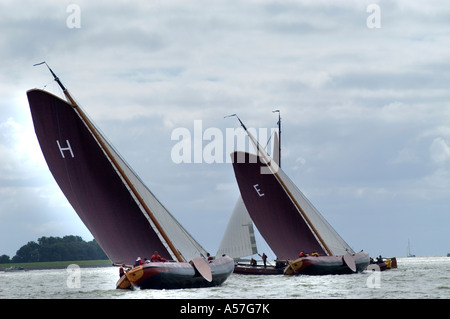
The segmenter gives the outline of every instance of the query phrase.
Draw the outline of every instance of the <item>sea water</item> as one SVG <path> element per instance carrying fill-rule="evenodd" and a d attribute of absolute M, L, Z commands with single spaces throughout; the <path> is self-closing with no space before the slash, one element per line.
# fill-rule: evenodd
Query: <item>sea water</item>
<path fill-rule="evenodd" d="M 78 268 L 74 266 L 68 269 L 36 270 L 9 272 L 0 272 L 0 299 L 138 299 L 267 299 L 350 299 L 354 298 L 363 299 L 430 299 L 443 298 L 450 299 L 450 257 L 415 257 L 413 258 L 397 258 L 398 268 L 381 272 L 365 271 L 361 273 L 349 275 L 303 276 L 288 277 L 283 275 L 269 276 L 243 275 L 232 274 L 221 286 L 210 288 L 166 290 L 117 290 L 114 285 L 119 278 L 119 269 L 115 267 L 91 268 Z"/>

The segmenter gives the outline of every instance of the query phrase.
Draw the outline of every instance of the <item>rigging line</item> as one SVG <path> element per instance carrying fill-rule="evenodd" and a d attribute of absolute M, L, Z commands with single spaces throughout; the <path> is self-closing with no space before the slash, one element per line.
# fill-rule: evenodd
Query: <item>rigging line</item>
<path fill-rule="evenodd" d="M 268 146 L 270 141 L 271 141 L 272 138 L 274 134 L 274 132 L 272 132 L 272 133 L 268 139 L 265 146 L 264 145 L 264 149 L 267 149 Z"/>
<path fill-rule="evenodd" d="M 49 82 L 42 87 L 42 89 L 44 89 L 49 85 L 54 82 L 53 81 L 53 80 Z"/>

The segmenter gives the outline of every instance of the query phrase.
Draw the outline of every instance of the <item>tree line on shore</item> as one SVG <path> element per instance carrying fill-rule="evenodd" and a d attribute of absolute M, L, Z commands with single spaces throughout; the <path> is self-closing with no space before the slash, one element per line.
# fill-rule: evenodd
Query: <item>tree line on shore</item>
<path fill-rule="evenodd" d="M 88 260 L 103 260 L 108 258 L 96 241 L 94 240 L 87 242 L 85 241 L 79 236 L 68 235 L 63 237 L 42 237 L 37 240 L 37 242 L 31 241 L 24 245 L 17 251 L 15 256 L 11 258 L 7 255 L 0 255 L 0 264 L 9 263 L 43 262 L 54 261 Z"/>

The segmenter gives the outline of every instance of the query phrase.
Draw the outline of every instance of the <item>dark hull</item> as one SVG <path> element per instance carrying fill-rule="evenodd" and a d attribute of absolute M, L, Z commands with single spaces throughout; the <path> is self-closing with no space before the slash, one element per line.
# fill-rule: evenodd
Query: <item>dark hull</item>
<path fill-rule="evenodd" d="M 301 265 L 290 274 L 299 275 L 327 275 L 350 274 L 355 273 L 345 262 L 342 256 L 323 256 L 317 257 L 311 256 L 313 257 L 304 257 L 294 261 Z M 356 272 L 361 272 L 365 270 L 370 263 L 370 259 L 369 255 L 365 252 L 360 252 L 352 256 L 355 262 L 356 268 Z M 287 269 L 290 267 L 288 265 Z"/>
<path fill-rule="evenodd" d="M 194 288 L 211 287 L 221 285 L 229 276 L 233 272 L 234 262 L 230 257 L 226 256 L 217 259 L 209 263 L 212 275 L 212 281 L 210 282 L 203 278 L 191 263 L 184 263 L 158 262 L 145 264 L 129 271 L 126 275 L 129 279 L 133 287 L 141 289 L 173 289 Z"/>
<path fill-rule="evenodd" d="M 238 274 L 249 275 L 282 275 L 283 273 L 284 268 L 277 268 L 273 266 L 258 266 L 240 265 L 236 265 L 234 269 L 234 273 Z"/>

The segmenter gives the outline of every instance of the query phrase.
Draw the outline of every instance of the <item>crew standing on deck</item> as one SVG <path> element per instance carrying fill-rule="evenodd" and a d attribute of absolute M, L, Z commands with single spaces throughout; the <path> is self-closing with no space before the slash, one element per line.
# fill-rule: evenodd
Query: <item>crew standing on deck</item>
<path fill-rule="evenodd" d="M 143 262 L 141 258 L 142 257 L 138 257 L 135 262 L 135 265 L 133 266 L 138 266 L 143 264 Z"/>

